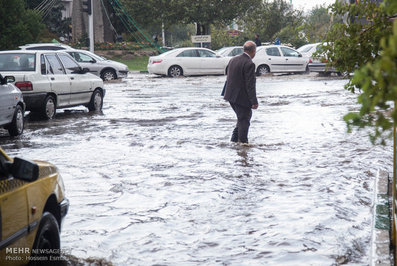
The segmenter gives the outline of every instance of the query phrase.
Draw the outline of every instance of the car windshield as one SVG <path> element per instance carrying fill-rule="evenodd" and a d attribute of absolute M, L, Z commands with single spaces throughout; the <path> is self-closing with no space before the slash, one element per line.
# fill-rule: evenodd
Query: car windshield
<path fill-rule="evenodd" d="M 95 60 L 99 61 L 103 61 L 107 60 L 106 58 L 102 57 L 88 51 L 85 51 L 83 52 L 91 56 L 92 58 L 93 56 Z"/>
<path fill-rule="evenodd" d="M 0 54 L 0 71 L 34 71 L 35 69 L 36 62 L 35 61 L 35 54 L 29 53 L 2 53 L 4 54 Z"/>
<path fill-rule="evenodd" d="M 216 51 L 217 54 L 225 56 L 229 51 L 229 47 L 225 47 L 223 48 L 222 48 Z"/>
<path fill-rule="evenodd" d="M 296 50 L 300 52 L 302 53 L 305 53 L 311 50 L 313 46 L 314 45 L 305 45 L 301 47 Z"/>

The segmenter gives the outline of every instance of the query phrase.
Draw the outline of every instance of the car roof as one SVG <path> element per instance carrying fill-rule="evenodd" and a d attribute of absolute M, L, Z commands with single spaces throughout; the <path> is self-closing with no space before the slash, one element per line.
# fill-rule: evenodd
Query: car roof
<path fill-rule="evenodd" d="M 5 51 L 0 51 L 1 54 L 11 53 L 16 54 L 33 54 L 40 53 L 38 54 L 44 53 L 48 54 L 49 53 L 65 53 L 65 51 L 63 50 L 3 50 Z"/>
<path fill-rule="evenodd" d="M 34 47 L 38 47 L 49 46 L 62 48 L 67 49 L 74 49 L 74 48 L 68 45 L 60 43 L 34 43 L 30 44 L 26 44 L 18 47 L 21 49 L 26 49 Z"/>
<path fill-rule="evenodd" d="M 196 49 L 205 50 L 214 51 L 212 50 L 207 48 L 199 47 L 180 47 L 182 48 L 177 48 L 172 50 L 182 50 L 180 51 L 185 50 Z"/>

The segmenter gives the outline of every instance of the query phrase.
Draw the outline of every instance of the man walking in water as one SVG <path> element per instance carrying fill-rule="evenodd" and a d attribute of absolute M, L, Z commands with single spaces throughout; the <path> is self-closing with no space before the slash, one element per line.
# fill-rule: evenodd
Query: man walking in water
<path fill-rule="evenodd" d="M 224 99 L 229 102 L 237 117 L 237 124 L 233 131 L 231 139 L 232 142 L 248 143 L 248 132 L 252 115 L 252 109 L 258 109 L 258 103 L 256 95 L 256 88 L 255 65 L 252 61 L 256 53 L 256 47 L 255 43 L 251 41 L 248 41 L 243 45 L 244 53 L 231 59 L 227 68 L 227 79 L 225 87 Z"/>

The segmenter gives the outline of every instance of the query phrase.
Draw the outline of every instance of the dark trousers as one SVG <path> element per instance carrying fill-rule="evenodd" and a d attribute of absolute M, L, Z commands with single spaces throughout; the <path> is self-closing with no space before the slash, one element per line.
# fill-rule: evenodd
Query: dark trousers
<path fill-rule="evenodd" d="M 252 115 L 252 109 L 250 108 L 239 105 L 238 104 L 230 103 L 231 106 L 236 114 L 237 118 L 237 122 L 236 126 L 233 131 L 231 141 L 234 142 L 248 143 L 248 132 Z"/>

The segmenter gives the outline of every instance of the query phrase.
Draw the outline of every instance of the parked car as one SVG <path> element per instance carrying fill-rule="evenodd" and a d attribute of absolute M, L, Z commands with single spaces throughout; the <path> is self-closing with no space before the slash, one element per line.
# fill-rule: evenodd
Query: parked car
<path fill-rule="evenodd" d="M 262 46 L 258 47 L 256 55 L 253 60 L 256 66 L 256 71 L 257 75 L 265 74 L 270 72 L 274 73 L 293 72 L 308 72 L 309 70 L 308 66 L 309 58 L 303 56 L 296 50 L 286 46 L 280 45 L 271 45 L 267 46 Z"/>
<path fill-rule="evenodd" d="M 227 65 L 230 58 L 227 58 L 217 54 L 212 50 L 205 48 L 200 48 L 190 47 L 188 48 L 180 48 L 165 52 L 165 53 L 149 58 L 147 67 L 150 74 L 167 75 L 171 77 L 175 77 L 193 75 L 225 74 Z"/>
<path fill-rule="evenodd" d="M 242 54 L 244 51 L 242 46 L 234 46 L 230 47 L 224 47 L 216 51 L 215 52 L 220 55 L 226 57 L 231 57 Z"/>
<path fill-rule="evenodd" d="M 88 69 L 83 69 L 69 54 L 59 51 L 16 50 L 12 51 L 0 51 L 0 72 L 6 75 L 11 75 L 15 77 L 15 85 L 22 91 L 24 100 L 26 104 L 26 109 L 34 113 L 38 113 L 47 119 L 51 119 L 55 117 L 56 109 L 74 106 L 83 105 L 87 107 L 91 111 L 98 111 L 102 109 L 104 94 L 103 81 L 98 77 L 90 73 L 87 73 Z"/>
<path fill-rule="evenodd" d="M 10 82 L 15 82 L 15 78 L 12 76 L 4 76 L 0 75 L 0 125 L 7 129 L 11 136 L 17 136 L 23 133 L 24 127 L 24 118 L 25 104 L 23 100 L 23 96 L 21 91 L 14 85 Z"/>
<path fill-rule="evenodd" d="M 69 54 L 83 67 L 89 69 L 89 72 L 94 74 L 100 77 L 105 81 L 112 80 L 120 78 L 124 78 L 127 77 L 129 71 L 128 66 L 122 63 L 111 60 L 106 59 L 88 51 L 82 50 L 72 49 L 74 50 L 64 50 Z"/>
<path fill-rule="evenodd" d="M 329 62 L 326 51 L 324 50 L 327 43 L 317 43 L 316 46 L 316 52 L 314 52 L 311 56 L 310 61 L 308 65 L 310 72 L 317 72 L 321 75 L 329 75 L 332 73 L 336 73 L 337 75 L 341 75 L 341 73 L 334 67 L 329 64 Z"/>
<path fill-rule="evenodd" d="M 302 46 L 297 49 L 298 52 L 302 54 L 302 56 L 311 58 L 313 54 L 314 53 L 318 50 L 317 49 L 321 43 L 314 43 L 312 44 L 307 44 Z"/>
<path fill-rule="evenodd" d="M 12 159 L 0 148 L 0 234 L 1 238 L 0 243 L 0 265 L 25 265 L 30 261 L 35 265 L 43 265 L 35 263 L 45 261 L 45 265 L 57 265 L 59 261 L 60 249 L 60 232 L 63 220 L 68 211 L 69 206 L 69 202 L 65 195 L 65 190 L 63 181 L 56 167 L 48 162 L 42 161 L 29 161 L 16 157 Z"/>
<path fill-rule="evenodd" d="M 85 50 L 81 50 L 75 49 L 70 46 L 64 44 L 56 43 L 37 43 L 33 44 L 27 44 L 18 48 L 25 50 L 60 50 L 64 51 L 68 53 L 84 68 L 88 68 L 90 73 L 92 73 L 100 77 L 105 81 L 128 77 L 127 76 L 129 71 L 128 66 L 122 63 L 107 59 Z"/>
<path fill-rule="evenodd" d="M 25 50 L 58 50 L 73 49 L 71 46 L 59 43 L 36 43 L 32 44 L 28 44 L 21 46 L 19 46 L 20 49 Z"/>

